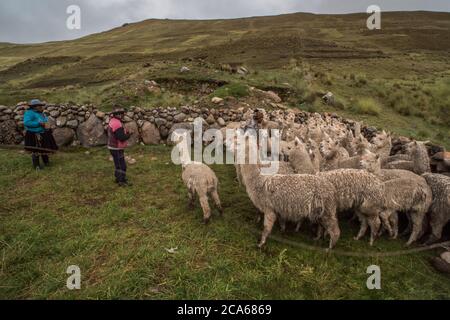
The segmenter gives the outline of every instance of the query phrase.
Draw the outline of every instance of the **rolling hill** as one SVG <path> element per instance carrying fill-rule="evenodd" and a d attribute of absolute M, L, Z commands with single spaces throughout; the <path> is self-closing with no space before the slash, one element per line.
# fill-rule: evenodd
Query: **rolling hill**
<path fill-rule="evenodd" d="M 449 146 L 450 97 L 450 13 L 422 12 L 392 12 L 382 14 L 382 30 L 371 31 L 366 28 L 367 14 L 331 15 L 318 15 L 302 13 L 275 16 L 225 20 L 151 20 L 125 25 L 106 32 L 91 35 L 77 40 L 28 45 L 0 44 L 0 104 L 10 105 L 37 96 L 52 102 L 94 103 L 106 108 L 115 103 L 152 107 L 162 105 L 178 106 L 195 102 L 202 98 L 194 86 L 212 81 L 269 88 L 283 94 L 288 86 L 296 94 L 285 97 L 290 106 L 304 108 L 310 111 L 332 111 L 404 134 L 426 139 L 431 139 Z M 144 79 L 158 79 L 169 85 L 170 89 L 158 96 L 136 94 L 135 88 Z M 339 100 L 338 106 L 323 106 L 318 98 L 320 94 L 331 90 Z M 245 76 L 233 74 L 220 67 L 225 64 L 246 66 L 251 72 Z M 185 65 L 192 70 L 186 74 L 179 74 L 179 68 Z"/>

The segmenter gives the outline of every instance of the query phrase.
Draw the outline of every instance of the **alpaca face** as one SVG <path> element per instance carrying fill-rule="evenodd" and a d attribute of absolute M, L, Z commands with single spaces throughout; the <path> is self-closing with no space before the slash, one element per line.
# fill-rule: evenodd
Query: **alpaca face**
<path fill-rule="evenodd" d="M 335 151 L 339 146 L 339 142 L 334 142 L 331 140 L 325 140 L 320 143 L 320 151 L 322 155 L 322 156 L 327 157 Z"/>
<path fill-rule="evenodd" d="M 378 148 L 384 147 L 389 141 L 390 138 L 389 135 L 385 132 L 384 131 L 380 134 L 376 135 L 373 139 L 372 144 Z"/>
<path fill-rule="evenodd" d="M 366 170 L 372 173 L 379 171 L 381 168 L 381 160 L 380 156 L 373 153 L 367 150 L 363 155 L 361 158 L 360 164 L 361 168 Z"/>

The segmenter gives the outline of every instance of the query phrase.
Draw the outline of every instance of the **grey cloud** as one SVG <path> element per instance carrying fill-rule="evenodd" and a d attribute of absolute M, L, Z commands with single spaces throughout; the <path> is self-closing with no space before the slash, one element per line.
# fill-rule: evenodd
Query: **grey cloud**
<path fill-rule="evenodd" d="M 22 43 L 72 39 L 113 28 L 128 22 L 133 22 L 151 18 L 196 19 L 236 18 L 249 16 L 272 15 L 295 12 L 334 13 L 363 12 L 370 4 L 376 4 L 386 11 L 411 10 L 450 11 L 450 0 L 431 0 L 427 1 L 415 0 L 273 0 L 94 0 L 1 0 L 0 5 L 0 42 L 7 42 Z M 82 8 L 82 29 L 78 31 L 66 29 L 66 8 L 74 3 Z"/>

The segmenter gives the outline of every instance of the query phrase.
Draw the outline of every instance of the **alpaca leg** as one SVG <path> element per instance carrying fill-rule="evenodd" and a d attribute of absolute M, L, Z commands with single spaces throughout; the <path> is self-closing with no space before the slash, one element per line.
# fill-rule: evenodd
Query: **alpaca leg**
<path fill-rule="evenodd" d="M 322 224 L 330 238 L 329 249 L 333 249 L 336 245 L 340 237 L 341 233 L 338 221 L 335 217 L 331 219 L 322 219 Z"/>
<path fill-rule="evenodd" d="M 314 241 L 318 241 L 325 237 L 325 230 L 321 223 L 319 223 L 317 227 L 317 231 L 316 236 L 314 239 Z"/>
<path fill-rule="evenodd" d="M 412 212 L 411 214 L 412 228 L 412 232 L 408 242 L 407 241 L 407 246 L 411 245 L 418 240 L 420 234 L 422 230 L 423 221 L 424 219 L 425 213 L 417 212 Z"/>
<path fill-rule="evenodd" d="M 370 242 L 370 246 L 374 246 L 373 245 L 378 233 L 381 226 L 381 221 L 379 216 L 375 216 L 377 217 L 372 217 L 368 218 L 368 223 L 370 227 L 371 231 Z"/>
<path fill-rule="evenodd" d="M 276 214 L 272 211 L 269 210 L 265 213 L 264 218 L 264 228 L 262 236 L 260 243 L 257 247 L 261 248 L 266 244 L 268 236 L 271 234 L 274 225 L 277 219 L 277 218 Z"/>
<path fill-rule="evenodd" d="M 220 198 L 218 194 L 217 190 L 216 190 L 211 193 L 211 197 L 212 196 L 214 202 L 220 213 L 220 215 L 223 215 L 223 209 L 221 203 Z"/>
<path fill-rule="evenodd" d="M 282 233 L 285 233 L 286 231 L 286 220 L 281 218 L 279 218 L 279 222 L 280 228 Z"/>
<path fill-rule="evenodd" d="M 297 224 L 296 227 L 295 231 L 297 234 L 300 230 L 304 222 L 304 221 L 303 217 Z"/>
<path fill-rule="evenodd" d="M 200 203 L 203 210 L 204 216 L 204 223 L 207 224 L 209 223 L 211 216 L 211 210 L 209 205 L 208 198 L 206 194 L 205 194 L 199 197 L 201 202 Z"/>
<path fill-rule="evenodd" d="M 380 213 L 381 222 L 382 220 L 382 225 L 388 232 L 391 238 L 394 236 L 394 232 L 391 225 L 389 218 L 391 214 L 391 213 L 387 211 Z M 380 231 L 380 236 L 382 235 Z"/>
<path fill-rule="evenodd" d="M 398 214 L 397 212 L 396 212 L 394 212 L 390 215 L 389 220 L 393 233 L 392 239 L 397 239 L 399 234 Z"/>
<path fill-rule="evenodd" d="M 364 237 L 367 231 L 368 227 L 368 223 L 366 218 L 360 214 L 358 212 L 358 216 L 361 223 L 361 226 L 358 234 L 355 238 L 355 240 L 359 241 L 360 240 Z"/>
<path fill-rule="evenodd" d="M 195 193 L 191 191 L 189 191 L 188 194 L 189 199 L 188 208 L 190 209 L 194 209 L 195 205 L 195 199 L 196 201 Z"/>
<path fill-rule="evenodd" d="M 427 242 L 427 244 L 431 244 L 431 242 L 435 242 L 441 239 L 442 237 L 443 230 L 446 223 L 447 222 L 444 222 L 442 218 L 437 216 L 436 214 L 432 214 L 430 219 L 430 223 L 432 231 L 430 238 Z"/>

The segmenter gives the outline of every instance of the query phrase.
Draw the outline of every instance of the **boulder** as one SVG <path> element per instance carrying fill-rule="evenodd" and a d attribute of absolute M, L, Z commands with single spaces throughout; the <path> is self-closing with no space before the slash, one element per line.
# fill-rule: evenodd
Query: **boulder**
<path fill-rule="evenodd" d="M 157 127 L 153 124 L 150 122 L 146 122 L 142 125 L 141 132 L 141 136 L 142 140 L 145 145 L 155 145 L 160 144 L 161 140 L 161 136 L 159 131 Z"/>
<path fill-rule="evenodd" d="M 222 118 L 218 118 L 217 123 L 222 127 L 226 126 L 226 123 L 224 119 Z"/>
<path fill-rule="evenodd" d="M 333 93 L 332 92 L 328 92 L 327 94 L 322 97 L 322 101 L 323 100 L 325 104 L 332 106 L 336 105 L 335 104 L 335 98 Z"/>
<path fill-rule="evenodd" d="M 180 71 L 181 73 L 185 73 L 190 71 L 190 68 L 189 68 L 185 66 L 184 66 L 182 67 L 181 67 Z"/>
<path fill-rule="evenodd" d="M 51 117 L 56 118 L 59 116 L 60 116 L 60 111 L 56 110 L 55 111 L 51 111 L 50 114 Z"/>
<path fill-rule="evenodd" d="M 78 120 L 74 119 L 75 120 L 71 120 L 66 123 L 66 126 L 70 128 L 75 129 L 78 127 Z"/>
<path fill-rule="evenodd" d="M 81 144 L 85 147 L 92 147 L 103 146 L 107 144 L 107 137 L 101 120 L 99 120 L 93 113 L 87 121 L 82 124 L 78 127 L 77 134 L 79 140 Z"/>
<path fill-rule="evenodd" d="M 96 114 L 97 117 L 101 119 L 104 119 L 106 115 L 104 112 L 98 111 Z"/>
<path fill-rule="evenodd" d="M 160 127 L 166 124 L 167 122 L 167 120 L 162 118 L 156 118 L 155 120 L 155 124 L 159 127 Z"/>
<path fill-rule="evenodd" d="M 133 146 L 139 143 L 140 136 L 139 132 L 139 128 L 136 122 L 134 121 L 130 121 L 132 122 L 125 123 L 124 126 L 128 133 L 132 134 L 131 135 L 130 139 L 128 141 L 128 146 Z"/>
<path fill-rule="evenodd" d="M 173 125 L 170 130 L 168 134 L 168 139 L 167 143 L 170 145 L 173 144 L 171 138 L 173 133 L 177 130 L 181 129 L 189 131 L 191 134 L 191 138 L 193 134 L 194 125 L 191 123 L 186 122 L 184 123 L 178 123 Z"/>
<path fill-rule="evenodd" d="M 75 132 L 73 129 L 67 128 L 55 128 L 57 129 L 53 130 L 53 135 L 58 146 L 60 147 L 64 146 L 68 146 L 72 144 L 75 138 Z"/>
<path fill-rule="evenodd" d="M 219 97 L 213 97 L 211 101 L 211 102 L 215 104 L 219 104 L 223 102 L 225 100 Z"/>
<path fill-rule="evenodd" d="M 173 119 L 174 119 L 175 122 L 180 123 L 185 121 L 187 117 L 188 116 L 184 113 L 180 113 L 176 115 L 175 115 Z"/>
<path fill-rule="evenodd" d="M 210 125 L 216 124 L 214 123 L 216 122 L 214 116 L 211 114 L 207 117 L 206 122 Z"/>
<path fill-rule="evenodd" d="M 59 127 L 63 127 L 65 126 L 67 122 L 67 118 L 63 116 L 56 119 L 56 125 Z"/>

